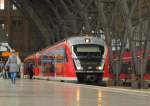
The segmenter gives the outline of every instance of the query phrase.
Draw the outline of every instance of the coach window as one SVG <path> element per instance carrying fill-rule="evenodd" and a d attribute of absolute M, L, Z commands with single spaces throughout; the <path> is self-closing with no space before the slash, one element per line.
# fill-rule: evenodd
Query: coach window
<path fill-rule="evenodd" d="M 62 50 L 63 61 L 64 63 L 68 61 L 67 52 L 66 54 L 66 49 L 64 47 Z"/>
<path fill-rule="evenodd" d="M 42 72 L 44 73 L 48 72 L 48 68 L 46 67 L 48 67 L 48 63 L 49 61 L 48 56 L 44 55 L 42 59 L 42 67 L 43 65 Z"/>
<path fill-rule="evenodd" d="M 65 63 L 67 60 L 67 56 L 64 48 L 62 48 L 55 51 L 55 58 L 56 62 L 61 63 Z"/>
<path fill-rule="evenodd" d="M 63 48 L 58 51 L 60 51 L 61 61 L 62 63 L 63 61 L 63 63 L 67 61 L 66 49 L 64 48 Z"/>
<path fill-rule="evenodd" d="M 44 55 L 42 59 L 42 64 L 47 64 L 48 62 L 48 56 Z"/>
<path fill-rule="evenodd" d="M 41 65 L 42 64 L 41 60 L 42 62 L 42 56 L 39 57 L 38 65 Z"/>
<path fill-rule="evenodd" d="M 57 50 L 55 55 L 56 61 L 56 62 L 61 63 L 63 62 L 63 57 L 64 59 L 63 54 L 63 49 L 58 49 L 60 50 Z"/>

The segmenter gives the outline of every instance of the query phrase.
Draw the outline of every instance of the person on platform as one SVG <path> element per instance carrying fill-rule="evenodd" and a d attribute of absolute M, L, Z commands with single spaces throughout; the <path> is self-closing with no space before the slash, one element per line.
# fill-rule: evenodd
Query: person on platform
<path fill-rule="evenodd" d="M 30 78 L 31 80 L 33 76 L 33 63 L 29 63 L 28 67 L 28 71 Z"/>
<path fill-rule="evenodd" d="M 1 58 L 0 63 L 0 77 L 4 76 L 3 75 L 4 62 L 3 62 Z"/>
<path fill-rule="evenodd" d="M 19 66 L 21 62 L 15 51 L 16 50 L 12 50 L 12 53 L 9 57 L 5 65 L 5 69 L 7 69 L 9 66 L 9 70 L 12 84 L 15 84 L 17 75 L 18 70 L 19 72 L 19 67 L 21 66 Z"/>

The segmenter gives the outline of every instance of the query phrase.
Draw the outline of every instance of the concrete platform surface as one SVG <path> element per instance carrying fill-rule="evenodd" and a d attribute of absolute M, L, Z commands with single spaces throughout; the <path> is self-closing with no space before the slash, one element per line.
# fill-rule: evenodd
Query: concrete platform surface
<path fill-rule="evenodd" d="M 58 82 L 49 81 L 41 80 L 30 80 L 26 79 L 22 80 L 17 80 L 17 81 L 16 85 L 12 85 L 9 80 L 0 79 L 0 106 L 150 106 L 150 94 L 145 94 L 141 92 L 137 92 L 119 89 L 114 88 L 100 87 L 87 85 L 77 84 Z"/>

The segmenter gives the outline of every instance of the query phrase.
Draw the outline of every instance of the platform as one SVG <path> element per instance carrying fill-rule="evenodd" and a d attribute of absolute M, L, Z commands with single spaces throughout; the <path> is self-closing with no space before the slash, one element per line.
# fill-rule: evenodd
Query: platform
<path fill-rule="evenodd" d="M 58 82 L 49 81 L 41 80 L 28 80 L 30 79 L 17 80 L 17 81 L 16 85 L 12 85 L 9 80 L 5 80 L 1 78 L 0 81 L 0 106 L 149 106 L 150 104 L 150 95 L 149 93 L 137 92 L 132 92 L 132 90 L 126 90 L 114 88 L 103 87 L 87 85 L 77 84 Z"/>

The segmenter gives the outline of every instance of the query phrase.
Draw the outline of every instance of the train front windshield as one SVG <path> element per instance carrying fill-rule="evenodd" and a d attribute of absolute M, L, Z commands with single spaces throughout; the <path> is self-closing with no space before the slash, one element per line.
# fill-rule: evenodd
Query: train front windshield
<path fill-rule="evenodd" d="M 102 57 L 104 53 L 104 46 L 97 45 L 91 44 L 93 45 L 89 44 L 90 45 L 86 44 L 82 44 L 84 45 L 74 45 L 74 53 L 76 54 L 76 58 L 73 58 L 76 60 L 77 59 L 79 60 L 82 67 L 86 66 L 84 67 L 88 66 L 86 65 L 94 66 L 94 67 L 102 64 L 101 63 L 101 62 L 103 58 Z"/>

